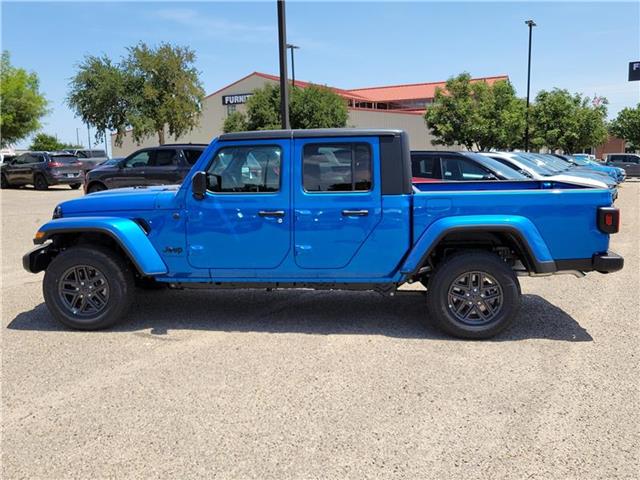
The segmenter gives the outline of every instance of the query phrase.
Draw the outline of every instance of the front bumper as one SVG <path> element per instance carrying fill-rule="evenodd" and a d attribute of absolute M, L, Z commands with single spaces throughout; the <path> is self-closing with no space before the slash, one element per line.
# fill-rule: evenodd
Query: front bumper
<path fill-rule="evenodd" d="M 52 245 L 50 241 L 36 247 L 25 254 L 22 259 L 23 267 L 27 272 L 33 273 L 37 273 L 46 269 L 55 253 L 51 251 Z"/>
<path fill-rule="evenodd" d="M 624 265 L 624 258 L 615 253 L 610 251 L 605 252 L 607 253 L 595 254 L 590 258 L 582 259 L 556 260 L 555 262 L 557 271 L 581 271 L 583 272 L 596 271 L 600 273 L 610 273 L 621 270 Z"/>

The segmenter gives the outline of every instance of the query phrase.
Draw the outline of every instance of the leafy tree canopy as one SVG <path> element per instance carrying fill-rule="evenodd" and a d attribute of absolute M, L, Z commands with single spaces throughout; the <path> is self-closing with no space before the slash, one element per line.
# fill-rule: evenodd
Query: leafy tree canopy
<path fill-rule="evenodd" d="M 326 87 L 314 85 L 310 85 L 304 88 L 292 88 L 290 92 L 290 120 L 292 128 L 297 129 L 326 128 L 338 128 L 346 126 L 348 112 L 344 99 Z M 255 90 L 247 102 L 247 113 L 234 112 L 228 116 L 223 127 L 225 132 L 248 130 L 254 130 L 277 129 L 281 128 L 280 109 L 280 92 L 278 86 L 269 84 L 262 88 Z"/>
<path fill-rule="evenodd" d="M 611 123 L 610 130 L 612 134 L 627 141 L 633 150 L 640 150 L 640 103 L 634 108 L 630 107 L 622 109 L 618 114 L 615 120 Z"/>
<path fill-rule="evenodd" d="M 47 113 L 47 101 L 39 90 L 39 80 L 37 75 L 20 68 L 12 67 L 10 60 L 10 54 L 3 50 L 1 59 L 0 72 L 0 143 L 3 147 L 14 143 L 27 137 L 41 127 L 40 119 Z"/>
<path fill-rule="evenodd" d="M 587 148 L 604 143 L 607 137 L 606 117 L 607 107 L 607 99 L 600 99 L 600 102 L 594 102 L 589 98 L 577 93 L 573 94 L 563 89 L 554 89 L 550 91 L 540 91 L 536 97 L 531 113 L 531 122 L 533 134 L 531 144 L 537 147 L 545 146 L 552 150 L 560 149 L 569 154 Z"/>
<path fill-rule="evenodd" d="M 425 114 L 427 125 L 434 136 L 434 143 L 449 146 L 460 143 L 469 149 L 487 150 L 492 148 L 511 149 L 521 145 L 524 131 L 524 118 L 525 106 L 523 100 L 516 97 L 515 90 L 509 81 L 500 81 L 490 85 L 486 82 L 471 82 L 471 76 L 466 72 L 448 80 L 444 89 L 437 88 L 434 101 Z"/>
<path fill-rule="evenodd" d="M 56 136 L 43 133 L 37 133 L 34 137 L 30 146 L 29 145 L 29 149 L 33 151 L 54 151 L 75 148 L 82 148 L 69 143 L 60 142 Z"/>
<path fill-rule="evenodd" d="M 157 134 L 160 145 L 165 143 L 165 128 L 172 137 L 178 137 L 191 130 L 198 124 L 204 93 L 197 71 L 194 66 L 195 54 L 190 48 L 161 43 L 158 47 L 152 48 L 143 43 L 129 48 L 127 57 L 116 63 L 106 56 L 100 57 L 89 56 L 84 59 L 70 83 L 70 89 L 67 99 L 69 105 L 84 122 L 95 126 L 99 135 L 105 130 L 116 131 L 116 143 L 120 144 L 127 128 L 131 126 L 134 140 L 139 142 L 151 134 Z"/>

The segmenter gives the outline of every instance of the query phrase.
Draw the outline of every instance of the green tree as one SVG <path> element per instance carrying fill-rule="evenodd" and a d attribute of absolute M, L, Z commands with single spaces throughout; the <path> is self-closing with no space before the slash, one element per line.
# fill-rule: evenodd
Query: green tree
<path fill-rule="evenodd" d="M 509 149 L 518 147 L 522 142 L 524 130 L 525 106 L 523 100 L 516 97 L 515 90 L 509 81 L 500 81 L 490 85 L 486 82 L 471 82 L 471 76 L 466 72 L 448 80 L 444 89 L 436 89 L 434 102 L 425 112 L 425 120 L 434 137 L 434 143 L 448 146 L 460 144 L 469 149 L 487 150 L 493 148 Z"/>
<path fill-rule="evenodd" d="M 67 147 L 55 136 L 44 133 L 38 133 L 33 139 L 29 148 L 30 150 L 37 151 L 52 151 L 61 150 Z"/>
<path fill-rule="evenodd" d="M 338 128 L 346 126 L 348 114 L 345 100 L 327 87 L 315 85 L 310 85 L 304 88 L 291 88 L 290 93 L 290 102 L 289 109 L 291 126 L 295 129 L 328 128 Z M 280 108 L 280 94 L 279 87 L 275 85 L 266 85 L 265 87 L 255 90 L 247 102 L 246 125 L 246 130 L 281 129 Z"/>
<path fill-rule="evenodd" d="M 47 134 L 42 132 L 35 135 L 29 147 L 30 150 L 35 151 L 55 151 L 67 149 L 81 149 L 85 147 L 70 143 L 60 142 L 57 136 Z"/>
<path fill-rule="evenodd" d="M 223 131 L 226 133 L 242 131 L 247 131 L 247 121 L 246 116 L 243 112 L 236 111 L 229 114 L 225 120 L 223 126 Z"/>
<path fill-rule="evenodd" d="M 134 80 L 135 89 L 139 94 L 135 99 L 135 109 L 130 118 L 134 140 L 139 141 L 151 134 L 156 133 L 160 144 L 165 143 L 165 126 L 171 136 L 178 137 L 192 130 L 199 123 L 204 93 L 197 69 L 193 66 L 196 57 L 194 51 L 187 47 L 174 46 L 162 42 L 158 48 L 151 48 L 142 42 L 134 47 L 129 48 L 129 56 L 125 63 L 125 70 Z"/>
<path fill-rule="evenodd" d="M 141 43 L 129 48 L 127 57 L 117 63 L 106 57 L 87 56 L 79 66 L 76 75 L 72 78 L 67 99 L 69 105 L 84 122 L 95 126 L 99 136 L 106 130 L 116 131 L 116 143 L 121 144 L 127 128 L 131 126 L 133 139 L 138 143 L 150 135 L 157 135 L 160 144 L 165 143 L 165 128 L 172 137 L 178 137 L 193 129 L 198 123 L 204 95 L 198 72 L 193 65 L 195 61 L 195 53 L 188 47 L 173 46 L 165 42 L 154 48 Z"/>
<path fill-rule="evenodd" d="M 47 113 L 47 101 L 39 90 L 39 80 L 37 74 L 28 72 L 24 69 L 13 67 L 10 61 L 10 54 L 4 50 L 1 57 L 0 72 L 0 143 L 3 147 L 14 143 L 27 137 L 41 127 L 40 119 Z"/>
<path fill-rule="evenodd" d="M 640 150 L 640 102 L 635 108 L 629 107 L 625 108 L 619 112 L 615 120 L 611 123 L 610 130 L 612 134 L 629 142 L 630 146 L 633 150 Z"/>
<path fill-rule="evenodd" d="M 79 66 L 77 73 L 71 80 L 67 102 L 70 107 L 83 122 L 95 126 L 97 135 L 107 130 L 116 132 L 116 143 L 120 145 L 127 128 L 131 125 L 130 117 L 134 112 L 139 92 L 136 92 L 135 79 L 119 64 L 115 63 L 107 57 L 86 56 Z"/>
<path fill-rule="evenodd" d="M 567 153 L 573 153 L 603 143 L 607 138 L 606 117 L 606 99 L 601 99 L 601 102 L 594 102 L 590 98 L 577 93 L 573 94 L 564 89 L 554 89 L 550 91 L 540 91 L 531 110 L 532 138 L 531 143 L 536 147 L 546 147 L 552 150 L 560 149 Z"/>
<path fill-rule="evenodd" d="M 290 118 L 292 128 L 299 129 L 326 128 L 341 128 L 346 126 L 348 116 L 348 112 L 345 100 L 327 87 L 315 85 L 310 85 L 305 88 L 299 88 L 295 87 L 291 89 Z"/>

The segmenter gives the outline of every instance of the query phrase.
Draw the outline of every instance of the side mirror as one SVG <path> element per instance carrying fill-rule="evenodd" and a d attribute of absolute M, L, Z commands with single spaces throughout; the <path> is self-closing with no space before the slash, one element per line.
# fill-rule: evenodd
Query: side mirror
<path fill-rule="evenodd" d="M 206 172 L 202 171 L 197 171 L 192 178 L 192 193 L 194 198 L 200 200 L 204 199 L 207 188 L 207 176 Z"/>

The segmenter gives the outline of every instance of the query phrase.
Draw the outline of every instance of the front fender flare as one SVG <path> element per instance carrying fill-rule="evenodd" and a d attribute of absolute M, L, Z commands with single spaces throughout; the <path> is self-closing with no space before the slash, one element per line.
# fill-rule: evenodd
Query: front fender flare
<path fill-rule="evenodd" d="M 41 244 L 58 234 L 71 233 L 82 233 L 86 232 L 106 234 L 114 240 L 124 251 L 140 272 L 147 276 L 165 274 L 168 270 L 161 257 L 143 230 L 136 222 L 128 218 L 116 217 L 70 217 L 52 220 L 40 227 L 34 243 Z"/>
<path fill-rule="evenodd" d="M 556 271 L 556 265 L 546 244 L 539 231 L 529 219 L 519 216 L 481 215 L 483 216 L 455 216 L 442 218 L 432 223 L 423 233 L 413 247 L 403 264 L 400 271 L 403 275 L 410 276 L 415 275 L 442 238 L 450 233 L 459 232 L 505 232 L 514 236 L 525 250 L 532 267 L 536 273 L 552 273 Z"/>

